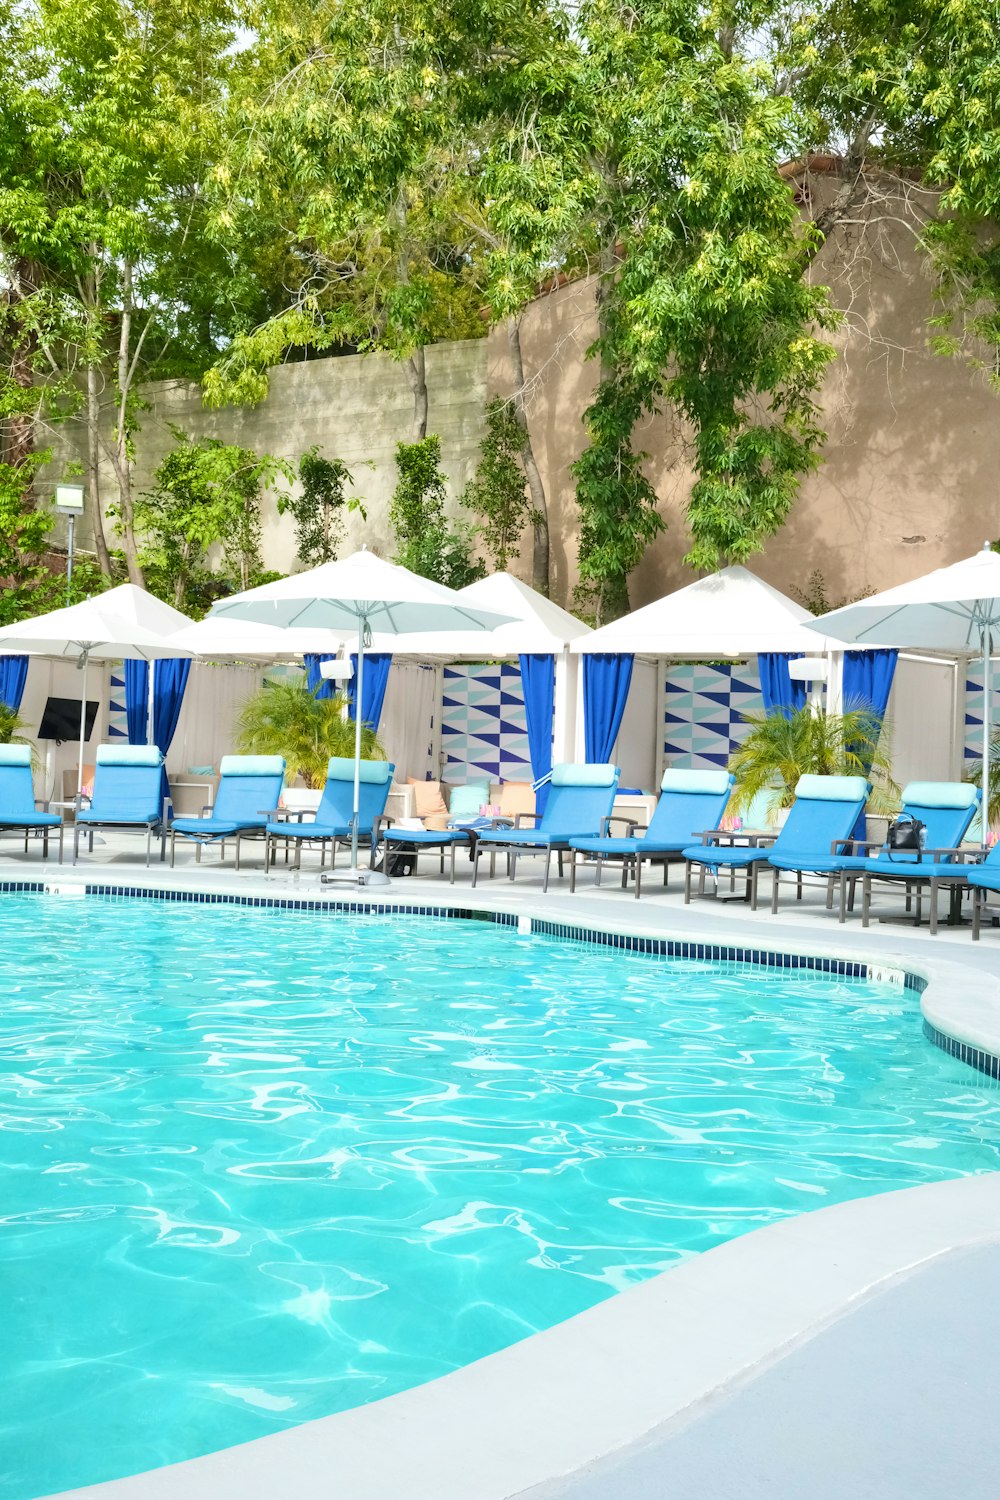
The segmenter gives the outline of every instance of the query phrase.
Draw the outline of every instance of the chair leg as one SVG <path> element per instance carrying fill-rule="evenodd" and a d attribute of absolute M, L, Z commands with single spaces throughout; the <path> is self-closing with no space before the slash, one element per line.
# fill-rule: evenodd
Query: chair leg
<path fill-rule="evenodd" d="M 685 864 L 684 895 L 684 904 L 687 905 L 691 902 L 692 863 L 686 859 Z"/>
<path fill-rule="evenodd" d="M 58 834 L 58 863 L 62 865 L 64 857 L 64 827 L 60 822 Z"/>
<path fill-rule="evenodd" d="M 838 921 L 842 924 L 846 922 L 847 891 L 848 881 L 846 871 L 841 871 L 839 878 L 838 905 Z M 852 896 L 854 882 L 853 877 L 851 883 L 852 889 Z"/>
<path fill-rule="evenodd" d="M 551 848 L 547 848 L 545 852 L 545 864 L 543 880 L 543 893 L 547 893 L 548 887 L 552 852 Z"/>
<path fill-rule="evenodd" d="M 641 889 L 641 873 L 642 863 L 640 855 L 636 853 L 633 863 L 634 883 L 634 895 L 636 900 L 640 899 Z"/>
<path fill-rule="evenodd" d="M 869 927 L 871 902 L 871 879 L 869 875 L 865 874 L 862 879 L 862 926 L 866 928 Z"/>
<path fill-rule="evenodd" d="M 972 940 L 977 942 L 980 938 L 981 915 L 981 901 L 985 899 L 985 890 L 977 887 L 972 890 Z"/>
<path fill-rule="evenodd" d="M 147 843 L 145 864 L 147 869 L 149 868 L 151 860 L 151 847 L 152 829 L 151 825 L 147 825 Z"/>
<path fill-rule="evenodd" d="M 241 840 L 239 834 L 236 834 L 235 839 L 235 869 L 238 873 L 240 869 L 241 845 Z"/>
<path fill-rule="evenodd" d="M 172 828 L 171 832 L 170 843 L 170 858 L 169 863 L 172 870 L 175 866 L 175 851 L 176 835 Z"/>
<path fill-rule="evenodd" d="M 929 922 L 931 935 L 936 935 L 938 930 L 938 883 L 933 877 L 930 882 L 929 896 L 930 906 Z"/>
<path fill-rule="evenodd" d="M 513 883 L 516 875 L 516 860 L 517 856 L 512 849 L 508 851 L 508 877 L 510 882 Z"/>
<path fill-rule="evenodd" d="M 578 858 L 578 850 L 571 850 L 570 873 L 570 893 L 574 895 L 576 887 L 577 862 Z"/>
<path fill-rule="evenodd" d="M 455 882 L 456 846 L 456 841 L 452 840 L 450 844 L 450 884 L 454 886 Z"/>
<path fill-rule="evenodd" d="M 781 873 L 776 867 L 773 874 L 771 909 L 772 914 L 777 914 L 779 905 L 779 893 Z"/>
<path fill-rule="evenodd" d="M 78 858 L 79 840 L 79 824 L 74 824 L 73 856 L 72 859 L 73 866 L 77 863 Z"/>
<path fill-rule="evenodd" d="M 472 889 L 476 888 L 478 873 L 478 867 L 481 845 L 480 841 L 477 838 L 472 853 L 472 862 L 473 866 L 472 875 Z"/>
<path fill-rule="evenodd" d="M 752 911 L 757 911 L 758 881 L 759 863 L 755 860 L 750 867 L 750 902 Z"/>
<path fill-rule="evenodd" d="M 604 859 L 599 853 L 596 858 L 596 863 L 595 886 L 600 888 L 602 881 L 602 877 L 604 866 Z"/>

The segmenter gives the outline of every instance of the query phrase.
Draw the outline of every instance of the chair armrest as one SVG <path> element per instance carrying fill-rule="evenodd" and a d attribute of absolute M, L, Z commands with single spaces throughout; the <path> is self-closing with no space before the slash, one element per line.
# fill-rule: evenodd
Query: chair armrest
<path fill-rule="evenodd" d="M 537 825 L 541 818 L 541 813 L 530 813 L 522 812 L 515 815 L 513 827 L 519 830 L 523 825 L 522 820 L 529 820 L 533 825 Z"/>
<path fill-rule="evenodd" d="M 291 810 L 279 808 L 257 809 L 257 816 L 264 816 L 279 821 L 291 821 L 300 820 L 304 817 L 304 812 L 300 810 Z"/>
<path fill-rule="evenodd" d="M 84 793 L 75 794 L 74 801 L 76 810 L 83 810 L 85 804 L 89 807 L 93 804 L 91 795 Z"/>
<path fill-rule="evenodd" d="M 637 827 L 645 827 L 646 825 L 635 823 L 632 819 L 625 815 L 611 813 L 603 821 L 607 828 L 616 823 L 626 825 L 627 836 L 631 836 L 633 829 Z"/>
<path fill-rule="evenodd" d="M 34 803 L 36 810 L 46 812 L 48 812 L 50 807 L 50 799 L 45 799 L 35 798 Z"/>
<path fill-rule="evenodd" d="M 207 804 L 202 807 L 199 814 L 199 817 L 208 817 L 212 815 L 214 808 L 214 804 Z"/>

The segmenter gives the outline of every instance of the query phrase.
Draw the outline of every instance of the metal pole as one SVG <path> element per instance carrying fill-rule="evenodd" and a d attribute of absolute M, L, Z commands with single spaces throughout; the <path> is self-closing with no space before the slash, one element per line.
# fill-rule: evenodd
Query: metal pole
<path fill-rule="evenodd" d="M 147 661 L 147 710 L 146 743 L 149 747 L 155 744 L 154 729 L 155 674 L 155 665 L 154 661 Z"/>
<path fill-rule="evenodd" d="M 77 786 L 77 810 L 80 806 L 82 797 L 83 764 L 85 749 L 86 729 L 87 685 L 89 652 L 84 650 L 82 657 L 83 678 L 80 729 L 79 756 Z"/>
<path fill-rule="evenodd" d="M 359 619 L 355 695 L 355 754 L 351 857 L 351 871 L 356 873 L 358 866 L 358 846 L 360 803 L 360 778 L 364 649 L 366 621 L 363 614 Z"/>
<path fill-rule="evenodd" d="M 66 582 L 66 599 L 67 607 L 70 603 L 72 595 L 71 590 L 73 567 L 75 528 L 75 515 L 70 513 L 68 517 L 67 577 Z"/>

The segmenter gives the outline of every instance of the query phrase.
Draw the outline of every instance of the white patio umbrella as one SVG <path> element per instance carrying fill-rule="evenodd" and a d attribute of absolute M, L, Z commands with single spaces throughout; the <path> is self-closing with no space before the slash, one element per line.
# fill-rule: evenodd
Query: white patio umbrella
<path fill-rule="evenodd" d="M 509 616 L 472 607 L 456 593 L 363 550 L 347 558 L 231 596 L 212 606 L 210 618 L 250 620 L 284 629 L 322 629 L 337 635 L 351 628 L 357 633 L 357 675 L 355 695 L 355 765 L 350 878 L 359 884 L 381 883 L 372 871 L 359 871 L 357 862 L 364 652 L 370 648 L 373 630 L 391 636 L 437 630 L 490 630 L 508 622 Z"/>
<path fill-rule="evenodd" d="M 906 648 L 917 647 L 954 655 L 982 658 L 984 709 L 983 718 L 982 834 L 984 847 L 988 836 L 988 812 L 990 792 L 991 660 L 995 643 L 1000 643 L 1000 556 L 991 550 L 988 542 L 983 550 L 969 558 L 820 617 L 809 628 L 835 639 L 862 646 Z"/>
<path fill-rule="evenodd" d="M 197 657 L 219 661 L 290 662 L 309 653 L 327 653 L 330 647 L 329 633 L 324 631 L 287 629 L 230 617 L 210 616 L 177 632 L 176 641 Z"/>
<path fill-rule="evenodd" d="M 0 649 L 59 658 L 75 657 L 83 675 L 77 796 L 81 794 L 86 727 L 87 677 L 89 660 L 119 660 L 125 656 L 151 660 L 189 657 L 194 653 L 171 642 L 171 637 L 182 628 L 192 624 L 189 618 L 136 585 L 124 584 L 85 601 L 0 628 Z"/>

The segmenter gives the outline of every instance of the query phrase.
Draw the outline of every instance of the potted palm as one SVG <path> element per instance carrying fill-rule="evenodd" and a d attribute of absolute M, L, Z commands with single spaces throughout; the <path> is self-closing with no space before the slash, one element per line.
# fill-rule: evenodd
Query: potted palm
<path fill-rule="evenodd" d="M 787 716 L 775 713 L 745 714 L 748 733 L 728 763 L 736 779 L 730 810 L 743 814 L 754 801 L 769 800 L 774 821 L 780 821 L 794 800 L 794 787 L 803 774 L 867 776 L 873 787 L 868 806 L 869 816 L 887 818 L 899 808 L 899 788 L 891 778 L 884 725 L 876 714 L 864 706 L 849 708 L 840 714 L 821 714 L 808 704 Z"/>
<path fill-rule="evenodd" d="M 343 693 L 326 698 L 317 697 L 304 681 L 267 683 L 244 704 L 237 721 L 237 744 L 242 753 L 282 755 L 286 763 L 286 780 L 289 785 L 299 777 L 312 796 L 297 799 L 304 805 L 318 804 L 325 783 L 328 762 L 331 757 L 353 758 L 355 751 L 355 723 L 347 717 L 347 698 Z M 387 758 L 375 731 L 363 724 L 361 738 L 362 758 L 382 760 Z"/>
<path fill-rule="evenodd" d="M 990 751 L 990 789 L 988 815 L 988 826 L 993 829 L 1000 821 L 1000 729 L 991 734 Z M 982 778 L 983 768 L 981 758 L 967 767 L 967 780 L 982 788 Z"/>

